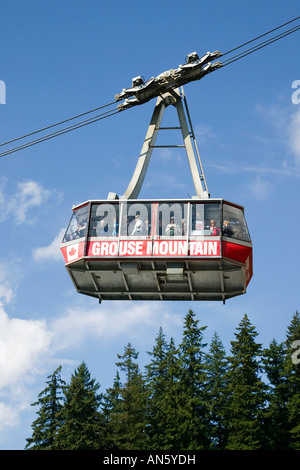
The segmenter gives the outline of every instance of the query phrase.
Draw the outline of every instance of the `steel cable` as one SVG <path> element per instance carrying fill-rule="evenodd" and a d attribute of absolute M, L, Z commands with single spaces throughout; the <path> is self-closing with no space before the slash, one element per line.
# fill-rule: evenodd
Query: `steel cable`
<path fill-rule="evenodd" d="M 80 122 L 78 123 L 45 136 L 26 143 L 20 146 L 11 149 L 4 152 L 0 153 L 0 158 L 10 154 L 29 147 L 53 138 L 67 133 L 95 122 L 97 122 L 120 112 L 116 107 L 115 109 L 101 114 Z"/>
<path fill-rule="evenodd" d="M 113 109 L 97 115 L 85 120 L 44 136 L 38 139 L 33 140 L 21 145 L 0 153 L 0 158 L 5 156 L 53 138 L 67 133 L 90 124 L 109 117 L 122 111 L 122 109 L 114 108 Z M 278 34 L 231 57 L 222 62 L 222 68 L 234 62 L 287 36 L 299 30 L 300 29 L 300 25 L 296 26 Z M 0 147 L 4 146 L 23 139 L 65 123 L 107 107 L 111 106 L 116 103 L 116 101 L 112 102 L 58 122 L 21 136 L 2 143 L 1 142 Z M 273 29 L 229 50 L 220 56 L 223 57 L 259 39 L 299 19 L 300 17 L 297 17 Z"/>

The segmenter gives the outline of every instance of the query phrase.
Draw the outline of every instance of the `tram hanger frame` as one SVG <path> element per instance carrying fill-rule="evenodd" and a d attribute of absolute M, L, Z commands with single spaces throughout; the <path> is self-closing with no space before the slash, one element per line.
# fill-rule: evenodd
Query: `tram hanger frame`
<path fill-rule="evenodd" d="M 182 87 L 181 92 L 177 88 L 158 97 L 137 163 L 136 167 L 131 180 L 124 194 L 120 199 L 137 199 L 143 184 L 152 154 L 154 148 L 162 146 L 156 146 L 155 144 L 159 130 L 164 128 L 160 127 L 164 113 L 167 107 L 172 105 L 176 108 L 184 143 L 183 145 L 175 145 L 177 147 L 185 147 L 196 193 L 196 198 L 205 199 L 210 198 L 198 149 L 189 113 L 185 96 Z M 109 193 L 108 199 L 115 199 L 119 197 L 114 193 Z M 164 145 L 163 147 L 174 147 L 174 145 Z M 177 127 L 172 129 L 178 129 Z M 196 160 L 195 152 L 197 156 Z M 184 101 L 185 107 L 183 106 Z M 190 128 L 188 127 L 189 122 Z"/>

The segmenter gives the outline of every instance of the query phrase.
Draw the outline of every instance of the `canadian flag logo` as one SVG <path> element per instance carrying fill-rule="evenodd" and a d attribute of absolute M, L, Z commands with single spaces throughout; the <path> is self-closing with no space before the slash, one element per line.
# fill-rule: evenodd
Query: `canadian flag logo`
<path fill-rule="evenodd" d="M 67 247 L 67 254 L 68 262 L 74 260 L 78 258 L 79 247 L 79 243 L 75 244 L 73 244 Z"/>

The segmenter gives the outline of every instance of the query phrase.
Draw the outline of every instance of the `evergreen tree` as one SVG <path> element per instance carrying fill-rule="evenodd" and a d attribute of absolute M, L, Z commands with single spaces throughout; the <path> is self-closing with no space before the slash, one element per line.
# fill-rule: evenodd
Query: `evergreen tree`
<path fill-rule="evenodd" d="M 177 411 L 178 403 L 178 376 L 179 378 L 177 351 L 172 337 L 168 345 L 161 327 L 160 329 L 152 352 L 148 352 L 152 359 L 149 365 L 146 366 L 147 374 L 147 381 L 149 392 L 149 397 L 147 410 L 148 420 L 148 432 L 151 449 L 157 450 L 178 449 L 179 443 L 177 432 L 179 423 Z"/>
<path fill-rule="evenodd" d="M 27 439 L 27 443 L 24 449 L 37 450 L 50 450 L 55 449 L 55 439 L 57 431 L 61 425 L 61 421 L 59 415 L 62 405 L 62 394 L 65 383 L 61 378 L 61 366 L 59 366 L 52 375 L 48 376 L 47 387 L 38 395 L 38 401 L 32 404 L 32 406 L 40 406 L 38 413 L 38 418 L 33 422 L 32 427 L 33 430 L 31 438 Z"/>
<path fill-rule="evenodd" d="M 228 430 L 227 422 L 228 418 L 226 410 L 228 405 L 227 385 L 228 363 L 224 347 L 216 332 L 213 336 L 208 354 L 206 355 L 207 373 L 207 388 L 210 423 L 211 449 L 224 450 L 227 444 Z"/>
<path fill-rule="evenodd" d="M 195 319 L 195 315 L 193 311 L 189 310 L 185 318 L 182 342 L 179 346 L 179 365 L 180 369 L 179 386 L 179 401 L 178 414 L 180 421 L 179 430 L 182 449 L 207 449 L 209 446 L 209 421 L 206 389 L 207 379 L 202 349 L 207 345 L 203 343 L 203 331 L 207 328 L 198 326 L 199 321 Z"/>
<path fill-rule="evenodd" d="M 103 419 L 99 409 L 100 402 L 102 397 L 97 392 L 100 386 L 91 376 L 86 364 L 83 361 L 74 372 L 71 377 L 70 383 L 65 389 L 65 400 L 60 415 L 62 424 L 57 434 L 56 445 L 58 449 L 71 450 L 94 450 L 103 448 Z"/>
<path fill-rule="evenodd" d="M 162 329 L 160 326 L 159 332 L 155 340 L 155 344 L 152 352 L 148 352 L 148 355 L 152 357 L 152 360 L 149 365 L 146 365 L 146 369 L 148 374 L 148 378 L 151 377 L 150 389 L 151 387 L 151 398 L 157 396 L 159 397 L 164 391 L 164 386 L 167 374 L 166 361 L 167 363 L 167 354 L 168 346 Z"/>
<path fill-rule="evenodd" d="M 168 384 L 167 379 L 167 343 L 162 328 L 160 327 L 159 332 L 154 344 L 153 351 L 148 353 L 152 358 L 150 364 L 146 366 L 147 375 L 146 380 L 149 392 L 149 398 L 147 408 L 148 434 L 150 439 L 151 449 L 165 449 L 165 417 L 164 398 L 167 392 L 167 388 Z"/>
<path fill-rule="evenodd" d="M 293 316 L 290 326 L 288 327 L 285 344 L 286 348 L 286 357 L 284 367 L 284 373 L 286 380 L 286 392 L 288 416 L 288 421 L 290 436 L 290 449 L 295 450 L 300 450 L 300 374 L 299 353 L 297 357 L 297 347 L 299 352 L 300 329 L 300 316 L 297 311 Z"/>
<path fill-rule="evenodd" d="M 229 391 L 230 397 L 228 409 L 229 417 L 229 432 L 228 443 L 226 448 L 230 450 L 254 450 L 261 449 L 263 445 L 263 421 L 264 417 L 263 413 L 265 401 L 265 385 L 260 378 L 261 366 L 261 345 L 254 342 L 257 335 L 246 314 L 237 329 L 238 333 L 235 333 L 236 340 L 231 342 L 231 352 L 232 356 L 229 358 L 230 364 L 228 377 L 229 381 Z"/>
<path fill-rule="evenodd" d="M 103 399 L 103 412 L 105 423 L 105 434 L 106 450 L 117 450 L 121 448 L 120 436 L 121 438 L 123 429 L 122 425 L 121 412 L 122 400 L 121 395 L 122 385 L 120 379 L 119 372 L 117 371 L 112 387 L 108 388 L 105 393 Z"/>
<path fill-rule="evenodd" d="M 125 450 L 139 450 L 146 449 L 148 445 L 146 431 L 146 411 L 147 393 L 143 377 L 139 369 L 137 362 L 138 354 L 129 342 L 124 351 L 124 355 L 118 355 L 119 361 L 115 364 L 125 376 L 126 380 L 121 386 L 118 400 L 114 401 L 115 407 L 111 410 L 110 417 L 110 429 L 114 429 L 113 441 L 118 444 L 118 449 Z"/>
<path fill-rule="evenodd" d="M 265 428 L 265 449 L 277 450 L 279 449 L 284 450 L 288 450 L 290 440 L 289 436 L 288 419 L 288 414 L 286 404 L 286 380 L 283 373 L 286 353 L 285 345 L 273 339 L 269 347 L 263 351 L 263 358 L 264 370 L 268 379 L 268 403 L 266 407 Z"/>
<path fill-rule="evenodd" d="M 213 336 L 208 353 L 204 353 L 203 333 L 206 327 L 200 327 L 193 311 L 189 310 L 185 318 L 181 344 L 177 349 L 172 338 L 168 344 L 160 327 L 152 352 L 148 353 L 151 359 L 146 368 L 146 379 L 141 373 L 137 362 L 138 354 L 129 342 L 122 355 L 118 355 L 117 372 L 112 387 L 107 389 L 104 397 L 98 393 L 99 385 L 91 376 L 84 362 L 75 370 L 68 385 L 61 379 L 59 366 L 47 379 L 46 387 L 39 395 L 33 406 L 39 406 L 38 416 L 32 424 L 32 437 L 28 439 L 25 448 L 31 450 L 78 449 L 133 450 L 147 449 L 160 450 L 209 449 L 253 450 L 258 449 L 300 449 L 300 313 L 295 313 L 288 328 L 285 342 L 278 344 L 275 338 L 263 352 L 256 340 L 257 333 L 245 314 L 235 333 L 235 341 L 231 341 L 231 356 L 226 358 L 225 350 L 217 334 Z M 260 376 L 263 371 L 269 383 L 265 385 Z"/>
<path fill-rule="evenodd" d="M 166 351 L 166 379 L 164 391 L 161 395 L 160 400 L 161 405 L 160 406 L 163 427 L 163 433 L 159 438 L 161 443 L 160 446 L 162 450 L 177 450 L 182 448 L 181 432 L 180 428 L 181 424 L 180 412 L 181 402 L 181 396 L 179 380 L 180 374 L 180 369 L 178 355 L 178 349 L 175 345 L 173 338 L 171 338 Z"/>

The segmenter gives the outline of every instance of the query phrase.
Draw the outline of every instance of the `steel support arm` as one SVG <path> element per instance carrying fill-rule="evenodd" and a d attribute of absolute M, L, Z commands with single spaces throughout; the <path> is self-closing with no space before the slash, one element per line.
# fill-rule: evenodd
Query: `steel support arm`
<path fill-rule="evenodd" d="M 176 107 L 185 147 L 196 193 L 196 196 L 202 199 L 210 197 L 207 190 L 203 188 L 202 183 L 204 176 L 199 174 L 191 137 L 186 118 L 179 90 L 177 89 L 158 97 L 152 117 L 146 135 L 137 164 L 132 178 L 129 185 L 121 199 L 134 199 L 138 198 L 148 167 L 164 113 L 167 106 L 172 105 Z"/>

